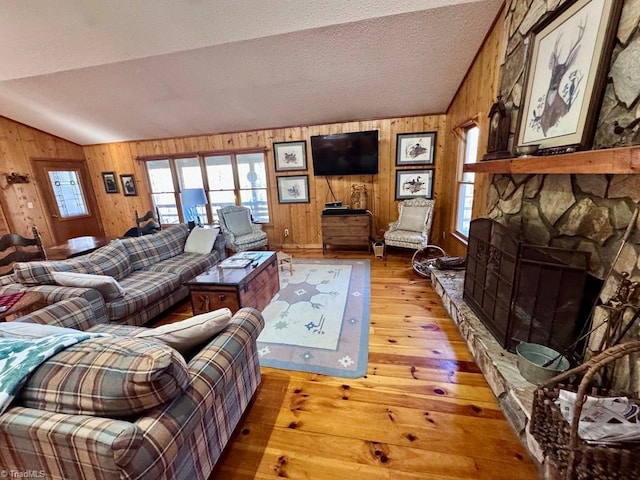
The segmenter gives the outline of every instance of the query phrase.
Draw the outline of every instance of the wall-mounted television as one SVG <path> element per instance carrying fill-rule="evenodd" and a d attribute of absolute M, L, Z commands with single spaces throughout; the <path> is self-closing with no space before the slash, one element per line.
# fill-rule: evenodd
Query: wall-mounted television
<path fill-rule="evenodd" d="M 378 130 L 369 131 L 315 136 L 310 137 L 314 175 L 319 176 L 344 175 L 355 175 L 378 174 Z"/>

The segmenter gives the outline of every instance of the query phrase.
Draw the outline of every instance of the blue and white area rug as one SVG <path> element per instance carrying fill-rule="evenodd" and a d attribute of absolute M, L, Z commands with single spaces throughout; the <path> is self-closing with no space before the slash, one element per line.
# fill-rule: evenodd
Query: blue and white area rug
<path fill-rule="evenodd" d="M 340 377 L 355 378 L 363 376 L 367 368 L 370 297 L 370 260 L 319 260 L 294 258 L 292 274 L 286 269 L 280 272 L 280 291 L 263 311 L 266 324 L 258 339 L 259 356 L 261 365 L 283 369 L 317 373 Z"/>

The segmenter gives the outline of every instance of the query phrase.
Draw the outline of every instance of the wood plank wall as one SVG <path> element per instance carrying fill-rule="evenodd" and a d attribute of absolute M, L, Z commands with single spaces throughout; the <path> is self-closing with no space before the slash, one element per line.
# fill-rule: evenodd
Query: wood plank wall
<path fill-rule="evenodd" d="M 397 202 L 395 198 L 395 176 L 396 134 L 401 133 L 436 131 L 438 143 L 435 155 L 436 169 L 434 192 L 438 195 L 443 161 L 446 115 L 428 115 L 367 121 L 296 127 L 224 134 L 220 134 L 86 146 L 84 152 L 87 158 L 106 232 L 110 236 L 119 236 L 131 226 L 134 210 L 146 211 L 152 207 L 144 166 L 135 157 L 190 152 L 219 151 L 251 148 L 266 149 L 271 222 L 265 229 L 269 235 L 270 245 L 278 248 L 283 244 L 288 248 L 319 248 L 321 244 L 321 212 L 325 203 L 332 200 L 327 183 L 328 178 L 337 200 L 349 204 L 352 184 L 366 184 L 368 191 L 368 208 L 373 212 L 377 230 L 386 228 L 389 222 L 397 219 Z M 379 175 L 333 177 L 313 177 L 312 172 L 310 145 L 310 137 L 315 135 L 373 130 L 380 129 Z M 304 204 L 279 204 L 273 150 L 273 142 L 307 140 L 307 158 L 308 170 L 284 173 L 282 175 L 308 174 L 311 202 Z M 121 194 L 105 194 L 101 176 L 103 171 L 115 171 L 117 175 L 128 173 L 135 174 L 139 195 L 135 197 L 125 197 Z M 289 228 L 290 235 L 285 241 L 284 228 Z"/>
<path fill-rule="evenodd" d="M 31 237 L 31 227 L 34 225 L 40 230 L 44 245 L 53 245 L 53 240 L 50 235 L 49 220 L 42 206 L 43 200 L 40 195 L 34 178 L 30 158 L 67 159 L 85 159 L 82 147 L 76 144 L 6 118 L 0 116 L 0 234 L 12 232 Z M 7 185 L 6 175 L 13 172 L 30 175 L 31 182 L 26 184 Z"/>
<path fill-rule="evenodd" d="M 457 162 L 459 142 L 456 133 L 457 128 L 470 120 L 475 120 L 480 128 L 480 135 L 478 149 L 479 160 L 486 151 L 488 136 L 488 113 L 497 96 L 500 83 L 500 69 L 503 56 L 502 44 L 503 40 L 504 14 L 503 8 L 475 59 L 447 112 L 447 127 L 444 154 L 447 166 L 442 173 L 439 201 L 440 223 L 434 231 L 440 235 L 432 240 L 442 246 L 451 256 L 464 256 L 466 252 L 466 244 L 452 234 L 454 229 L 457 188 Z M 476 174 L 472 218 L 487 216 L 487 196 L 490 179 L 488 174 Z"/>

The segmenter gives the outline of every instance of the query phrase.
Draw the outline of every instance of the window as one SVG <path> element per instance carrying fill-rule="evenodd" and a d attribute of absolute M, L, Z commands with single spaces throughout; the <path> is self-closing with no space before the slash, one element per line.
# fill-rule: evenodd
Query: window
<path fill-rule="evenodd" d="M 154 206 L 158 208 L 163 223 L 176 223 L 185 222 L 193 216 L 187 211 L 189 207 L 182 205 L 180 192 L 189 189 L 202 189 L 206 194 L 208 205 L 198 205 L 194 206 L 199 218 L 208 223 L 218 219 L 217 210 L 225 206 L 234 205 L 246 206 L 251 209 L 254 222 L 269 223 L 265 159 L 264 152 L 251 152 L 198 155 L 194 156 L 147 160 L 145 164 L 149 178 Z"/>
<path fill-rule="evenodd" d="M 479 129 L 475 124 L 471 124 L 463 128 L 461 139 L 459 160 L 458 164 L 457 187 L 457 202 L 455 224 L 455 229 L 456 233 L 466 238 L 468 237 L 472 211 L 474 187 L 475 173 L 471 172 L 464 172 L 463 168 L 465 164 L 476 163 L 478 146 Z"/>
<path fill-rule="evenodd" d="M 48 172 L 50 181 L 54 194 L 60 217 L 65 218 L 79 217 L 88 215 L 89 213 L 84 197 L 78 171 L 71 171 L 53 170 Z"/>

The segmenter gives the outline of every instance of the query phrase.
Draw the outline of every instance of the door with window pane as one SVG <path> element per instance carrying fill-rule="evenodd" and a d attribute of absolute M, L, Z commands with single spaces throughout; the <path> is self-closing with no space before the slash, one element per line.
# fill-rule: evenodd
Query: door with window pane
<path fill-rule="evenodd" d="M 33 164 L 37 182 L 42 198 L 46 200 L 43 206 L 49 218 L 48 222 L 51 228 L 51 235 L 56 243 L 61 243 L 69 239 L 84 236 L 104 236 L 104 232 L 100 218 L 95 197 L 90 180 L 86 162 L 82 160 L 66 160 L 62 161 L 42 160 L 33 160 Z"/>

